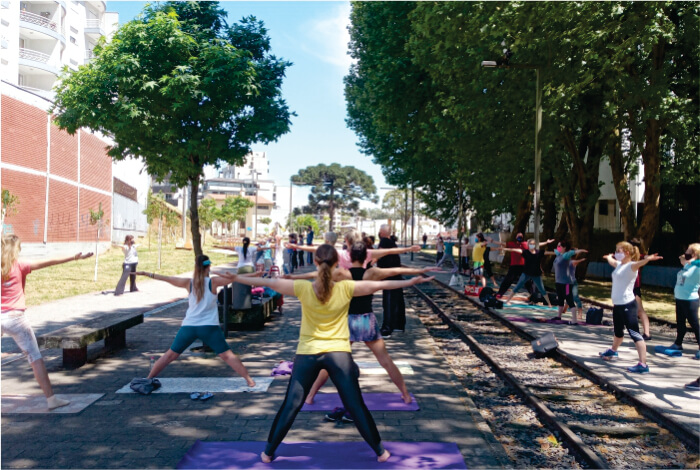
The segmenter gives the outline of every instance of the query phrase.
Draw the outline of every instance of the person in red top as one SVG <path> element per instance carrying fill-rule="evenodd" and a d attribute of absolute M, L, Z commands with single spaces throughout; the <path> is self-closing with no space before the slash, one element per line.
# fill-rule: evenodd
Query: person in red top
<path fill-rule="evenodd" d="M 55 265 L 90 257 L 93 253 L 78 253 L 72 256 L 28 261 L 18 260 L 21 249 L 21 243 L 19 237 L 11 234 L 2 236 L 2 281 L 1 304 L 1 334 L 11 336 L 26 356 L 32 368 L 36 379 L 47 399 L 48 406 L 50 410 L 67 405 L 71 402 L 59 398 L 54 395 L 45 365 L 40 352 L 34 332 L 25 316 L 26 307 L 24 290 L 26 281 L 26 276 L 33 271 Z"/>
<path fill-rule="evenodd" d="M 504 295 L 505 293 L 512 284 L 518 280 L 523 273 L 525 263 L 521 253 L 519 252 L 511 251 L 510 265 L 506 275 L 501 284 L 497 293 L 498 297 Z M 525 241 L 522 233 L 516 233 L 516 241 L 509 241 L 504 245 L 508 248 L 514 248 L 523 250 L 527 250 L 528 248 L 527 242 Z M 499 242 L 496 242 L 496 244 L 503 245 Z M 528 287 L 529 292 L 533 290 Z"/>

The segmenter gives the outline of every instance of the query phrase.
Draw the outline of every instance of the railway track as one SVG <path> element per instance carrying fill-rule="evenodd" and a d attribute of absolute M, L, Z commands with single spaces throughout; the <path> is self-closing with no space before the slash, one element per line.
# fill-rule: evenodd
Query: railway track
<path fill-rule="evenodd" d="M 477 406 L 515 462 L 515 466 L 606 468 L 686 468 L 698 466 L 698 437 L 676 423 L 580 365 L 558 350 L 553 358 L 534 359 L 530 343 L 531 336 L 523 330 L 440 282 L 435 282 L 414 287 L 415 295 L 406 295 L 407 306 L 417 312 Z M 572 462 L 568 460 L 561 446 L 567 447 Z"/>

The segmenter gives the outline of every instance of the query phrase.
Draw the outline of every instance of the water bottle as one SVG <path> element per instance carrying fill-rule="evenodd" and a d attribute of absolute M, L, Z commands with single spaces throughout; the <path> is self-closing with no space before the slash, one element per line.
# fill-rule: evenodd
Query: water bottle
<path fill-rule="evenodd" d="M 150 359 L 150 363 L 149 370 L 150 372 L 153 368 L 155 363 L 155 357 L 151 357 Z"/>

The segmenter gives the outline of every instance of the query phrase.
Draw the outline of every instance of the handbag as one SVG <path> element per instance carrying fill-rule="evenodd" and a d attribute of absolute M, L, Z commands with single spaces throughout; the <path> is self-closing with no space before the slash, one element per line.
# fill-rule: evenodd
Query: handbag
<path fill-rule="evenodd" d="M 156 378 L 148 379 L 150 378 L 134 378 L 130 384 L 130 388 L 134 391 L 138 393 L 143 395 L 147 395 L 160 388 L 162 383 Z"/>
<path fill-rule="evenodd" d="M 545 357 L 551 355 L 555 351 L 558 346 L 558 343 L 554 334 L 550 332 L 536 339 L 531 342 L 535 357 L 540 358 Z"/>
<path fill-rule="evenodd" d="M 603 308 L 595 308 L 591 307 L 593 308 L 589 308 L 586 314 L 586 323 L 593 325 L 601 325 L 603 317 Z"/>

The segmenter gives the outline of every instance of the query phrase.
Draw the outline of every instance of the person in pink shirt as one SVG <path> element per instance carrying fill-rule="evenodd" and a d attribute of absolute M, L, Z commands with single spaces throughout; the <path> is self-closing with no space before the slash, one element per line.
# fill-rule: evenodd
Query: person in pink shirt
<path fill-rule="evenodd" d="M 24 292 L 27 275 L 33 271 L 79 259 L 89 258 L 93 253 L 79 253 L 66 257 L 25 261 L 19 260 L 19 254 L 21 250 L 21 240 L 15 235 L 11 234 L 2 236 L 2 282 L 1 305 L 1 334 L 11 336 L 26 356 L 33 370 L 35 378 L 47 399 L 47 403 L 50 410 L 67 405 L 71 402 L 59 398 L 54 395 L 51 383 L 32 328 L 25 316 L 26 305 Z"/>

